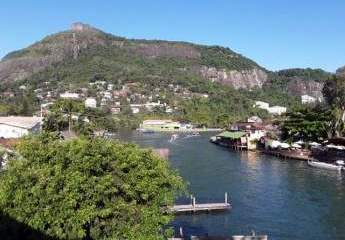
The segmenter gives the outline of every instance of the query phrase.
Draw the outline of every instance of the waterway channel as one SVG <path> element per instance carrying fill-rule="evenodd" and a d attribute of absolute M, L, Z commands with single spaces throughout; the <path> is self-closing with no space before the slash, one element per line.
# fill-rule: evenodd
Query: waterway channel
<path fill-rule="evenodd" d="M 268 234 L 270 239 L 321 239 L 326 240 L 345 239 L 345 175 L 337 172 L 312 168 L 307 166 L 306 162 L 293 160 L 282 160 L 275 157 L 257 154 L 253 152 L 235 152 L 209 143 L 210 134 L 202 133 L 201 136 L 188 138 L 182 135 L 173 142 L 169 142 L 171 134 L 158 133 L 152 134 L 142 134 L 134 132 L 124 132 L 119 135 L 120 139 L 136 143 L 144 147 L 161 148 L 170 148 L 169 160 L 172 167 L 177 169 L 182 176 L 189 184 L 189 191 L 194 194 L 199 202 L 219 202 L 224 201 L 224 192 L 228 192 L 233 209 L 225 213 L 188 215 L 177 216 L 172 225 L 177 229 L 182 226 L 186 235 L 198 235 L 229 236 L 237 234 L 248 234 L 252 229 L 259 234 Z"/>

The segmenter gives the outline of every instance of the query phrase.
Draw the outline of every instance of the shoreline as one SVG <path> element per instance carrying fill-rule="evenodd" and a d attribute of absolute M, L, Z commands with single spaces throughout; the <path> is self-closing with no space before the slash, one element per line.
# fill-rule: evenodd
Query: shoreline
<path fill-rule="evenodd" d="M 163 129 L 141 128 L 137 128 L 136 131 L 145 133 L 145 131 L 150 132 L 173 132 L 177 133 L 179 132 L 183 133 L 200 132 L 220 132 L 224 130 L 225 129 L 215 128 L 202 128 L 184 129 Z"/>

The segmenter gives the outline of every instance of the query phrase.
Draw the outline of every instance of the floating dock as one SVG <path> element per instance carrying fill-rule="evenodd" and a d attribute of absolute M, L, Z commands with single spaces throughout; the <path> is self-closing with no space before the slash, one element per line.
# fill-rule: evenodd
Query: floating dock
<path fill-rule="evenodd" d="M 231 209 L 232 207 L 230 203 L 228 203 L 228 197 L 226 192 L 225 194 L 225 201 L 222 203 L 207 203 L 197 204 L 196 202 L 196 198 L 192 196 L 191 197 L 191 204 L 179 205 L 175 205 L 171 207 L 169 207 L 169 211 L 170 211 L 177 214 L 190 213 L 218 211 L 223 211 Z"/>

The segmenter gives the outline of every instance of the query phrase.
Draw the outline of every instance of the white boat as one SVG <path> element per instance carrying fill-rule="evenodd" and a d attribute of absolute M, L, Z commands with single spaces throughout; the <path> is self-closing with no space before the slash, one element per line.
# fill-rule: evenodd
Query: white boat
<path fill-rule="evenodd" d="M 180 136 L 177 134 L 173 134 L 170 139 L 169 142 L 173 142 Z"/>
<path fill-rule="evenodd" d="M 313 160 L 308 160 L 308 165 L 314 167 L 326 169 L 331 170 L 341 171 L 341 170 L 345 168 L 341 165 L 327 163 Z"/>

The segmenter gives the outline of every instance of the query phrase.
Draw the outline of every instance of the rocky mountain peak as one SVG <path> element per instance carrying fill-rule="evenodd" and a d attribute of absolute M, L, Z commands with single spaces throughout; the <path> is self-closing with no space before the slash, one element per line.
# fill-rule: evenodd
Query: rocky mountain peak
<path fill-rule="evenodd" d="M 71 31 L 80 32 L 99 32 L 101 31 L 96 28 L 88 24 L 87 24 L 80 22 L 74 22 L 76 23 L 72 23 L 70 29 Z"/>

